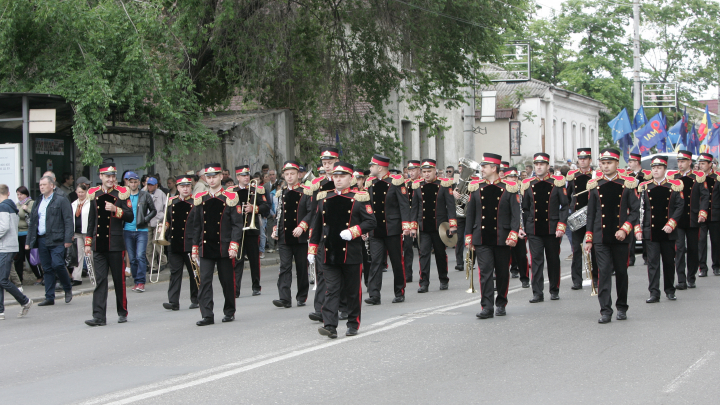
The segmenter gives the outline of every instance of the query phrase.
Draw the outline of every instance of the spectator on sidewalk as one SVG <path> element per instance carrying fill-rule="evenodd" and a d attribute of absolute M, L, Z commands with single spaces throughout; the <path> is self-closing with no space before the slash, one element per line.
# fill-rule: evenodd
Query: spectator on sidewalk
<path fill-rule="evenodd" d="M 178 195 L 178 193 L 176 185 L 176 178 L 173 176 L 169 176 L 166 181 L 168 193 L 166 193 L 169 197 L 173 197 L 177 195 Z"/>
<path fill-rule="evenodd" d="M 269 165 L 267 164 L 263 164 L 261 168 L 261 174 L 263 175 L 268 173 L 269 169 Z"/>
<path fill-rule="evenodd" d="M 169 190 L 168 188 L 163 186 L 159 173 L 157 173 L 153 175 L 150 177 L 154 177 L 157 181 L 157 188 L 160 190 L 167 196 L 169 192 Z"/>
<path fill-rule="evenodd" d="M 74 214 L 73 220 L 74 226 L 74 231 L 73 240 L 78 253 L 78 265 L 73 268 L 72 275 L 72 286 L 82 285 L 82 276 L 85 258 L 84 249 L 85 238 L 87 234 L 88 215 L 90 208 L 90 203 L 87 199 L 87 193 L 88 187 L 84 184 L 79 184 L 74 192 L 79 196 L 71 205 L 72 211 Z"/>
<path fill-rule="evenodd" d="M 148 245 L 149 235 L 148 222 L 156 216 L 157 212 L 156 207 L 149 192 L 139 189 L 140 183 L 137 174 L 131 171 L 125 174 L 125 183 L 129 190 L 129 194 L 128 201 L 132 204 L 133 218 L 133 222 L 125 222 L 124 227 L 124 238 L 127 254 L 130 264 L 131 274 L 134 281 L 134 287 L 131 289 L 136 292 L 144 292 L 148 262 L 146 252 Z M 150 179 L 155 180 L 153 177 L 148 180 L 150 184 Z"/>
<path fill-rule="evenodd" d="M 8 279 L 12 268 L 12 259 L 19 250 L 17 229 L 19 225 L 18 209 L 13 201 L 9 199 L 9 191 L 8 186 L 4 184 L 0 184 L 0 320 L 5 320 L 4 309 L 4 292 L 7 291 L 13 296 L 22 307 L 18 317 L 22 317 L 26 315 L 33 302 L 26 296 Z"/>
<path fill-rule="evenodd" d="M 231 187 L 235 186 L 235 183 L 233 179 L 227 179 L 223 184 L 223 186 L 226 190 L 231 188 Z"/>
<path fill-rule="evenodd" d="M 63 182 L 61 183 L 60 187 L 66 195 L 70 198 L 70 194 L 74 191 L 74 176 L 70 173 L 65 171 L 62 175 Z"/>
<path fill-rule="evenodd" d="M 36 279 L 35 285 L 43 285 L 43 276 L 41 266 L 30 264 L 30 250 L 26 250 L 25 248 L 28 231 L 28 224 L 29 216 L 32 210 L 35 201 L 30 198 L 28 189 L 24 186 L 21 186 L 16 189 L 16 193 L 18 201 L 18 214 L 19 218 L 18 227 L 18 242 L 19 250 L 15 257 L 14 263 L 15 267 L 15 272 L 22 282 L 24 263 L 26 259 Z"/>
<path fill-rule="evenodd" d="M 88 189 L 89 189 L 91 185 L 90 180 L 85 177 L 81 177 L 77 179 L 76 183 L 76 187 L 80 185 L 85 185 L 87 190 Z M 71 203 L 78 199 L 77 193 L 73 190 L 68 196 L 69 199 Z"/>
<path fill-rule="evenodd" d="M 206 170 L 202 169 L 197 172 L 197 174 L 198 178 L 196 183 L 193 188 L 193 195 L 204 191 L 208 191 L 208 186 L 205 177 L 205 171 Z"/>
<path fill-rule="evenodd" d="M 147 192 L 151 197 L 156 214 L 147 220 L 149 238 L 146 252 L 147 262 L 152 267 L 152 261 L 153 247 L 149 245 L 155 240 L 156 228 L 162 225 L 161 221 L 163 220 L 166 201 L 166 196 L 162 191 L 158 189 L 158 180 L 153 177 L 149 177 L 147 181 Z M 165 256 L 161 247 L 157 247 L 155 250 L 159 255 L 161 259 L 155 261 L 160 271 L 167 263 L 167 257 Z"/>
<path fill-rule="evenodd" d="M 69 303 L 72 299 L 72 287 L 68 271 L 65 266 L 65 249 L 71 246 L 74 227 L 73 222 L 73 215 L 71 205 L 68 199 L 59 197 L 51 177 L 45 176 L 40 179 L 39 187 L 42 194 L 42 199 L 33 208 L 31 213 L 27 239 L 25 249 L 37 247 L 41 263 L 44 271 L 45 300 L 37 306 L 54 305 L 55 297 L 55 282 L 59 279 L 65 293 L 65 302 Z"/>
<path fill-rule="evenodd" d="M 43 177 L 49 177 L 52 179 L 53 185 L 55 189 L 54 193 L 59 196 L 61 196 L 65 198 L 69 198 L 69 196 L 60 188 L 60 184 L 57 183 L 55 174 L 51 171 L 46 171 L 43 175 Z"/>

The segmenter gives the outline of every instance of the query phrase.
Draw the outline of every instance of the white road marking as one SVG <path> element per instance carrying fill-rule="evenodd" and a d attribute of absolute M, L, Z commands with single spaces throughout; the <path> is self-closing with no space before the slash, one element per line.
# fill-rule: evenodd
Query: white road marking
<path fill-rule="evenodd" d="M 716 352 L 708 351 L 699 359 L 685 370 L 679 375 L 670 383 L 664 388 L 663 393 L 670 393 L 675 392 L 680 385 L 694 372 L 701 368 L 705 364 L 715 355 Z"/>

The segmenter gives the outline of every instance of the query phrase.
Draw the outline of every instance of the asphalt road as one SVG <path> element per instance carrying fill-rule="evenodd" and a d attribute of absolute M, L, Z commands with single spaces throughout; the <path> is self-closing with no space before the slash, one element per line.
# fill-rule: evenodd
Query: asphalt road
<path fill-rule="evenodd" d="M 442 292 L 434 272 L 428 294 L 417 294 L 415 285 L 408 287 L 406 303 L 392 304 L 391 272 L 385 273 L 382 306 L 363 305 L 360 335 L 346 338 L 344 323 L 339 326 L 340 339 L 332 340 L 317 334 L 319 324 L 306 318 L 311 308 L 275 309 L 277 267 L 263 268 L 263 295 L 251 297 L 248 278 L 237 303 L 236 322 L 220 324 L 222 298 L 216 295 L 216 325 L 195 327 L 200 311 L 189 309 L 187 283 L 182 295 L 182 311 L 173 312 L 162 309 L 168 283 L 152 284 L 144 294 L 129 293 L 129 323 L 115 324 L 114 301 L 108 304 L 108 326 L 89 328 L 82 322 L 91 317 L 91 296 L 78 296 L 69 304 L 43 308 L 34 306 L 26 318 L 15 319 L 16 306 L 6 309 L 6 321 L 0 321 L 0 345 L 4 366 L 0 370 L 0 395 L 4 404 L 163 404 L 194 403 L 211 404 L 408 403 L 660 404 L 718 404 L 720 389 L 714 378 L 720 369 L 719 277 L 700 278 L 696 290 L 677 291 L 678 301 L 644 304 L 648 295 L 646 270 L 640 257 L 630 272 L 628 320 L 598 325 L 599 305 L 587 287 L 581 291 L 570 291 L 568 249 L 565 241 L 561 255 L 563 264 L 560 300 L 530 305 L 531 289 L 521 289 L 518 279 L 512 279 L 506 316 L 481 321 L 474 316 L 480 309 L 479 294 L 468 294 L 464 272 L 450 271 L 450 289 Z M 215 293 L 221 292 L 216 279 Z"/>

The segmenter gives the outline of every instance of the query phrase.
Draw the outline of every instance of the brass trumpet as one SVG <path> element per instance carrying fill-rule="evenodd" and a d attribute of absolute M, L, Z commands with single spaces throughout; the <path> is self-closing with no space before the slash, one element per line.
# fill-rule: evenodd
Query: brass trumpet
<path fill-rule="evenodd" d="M 470 288 L 465 293 L 476 293 L 474 286 L 474 273 L 475 251 L 472 246 L 468 246 L 466 250 L 465 260 L 466 280 L 469 279 L 470 281 Z"/>
<path fill-rule="evenodd" d="M 199 289 L 200 285 L 200 279 L 199 268 L 198 264 L 194 259 L 193 261 L 192 256 L 189 252 L 188 255 L 189 256 L 192 269 L 191 268 L 194 278 L 194 279 Z"/>
<path fill-rule="evenodd" d="M 584 249 L 582 250 L 583 258 L 583 266 L 585 270 L 586 276 L 590 281 L 591 287 L 591 296 L 597 296 L 598 294 L 593 281 L 592 276 L 591 265 L 592 267 L 591 261 L 592 255 L 591 257 L 591 252 L 587 251 Z"/>
<path fill-rule="evenodd" d="M 248 194 L 247 199 L 243 207 L 249 204 L 250 200 L 250 193 L 253 186 L 255 187 L 255 191 L 252 205 L 253 209 L 249 215 L 251 215 L 251 220 L 249 225 L 243 228 L 243 235 L 240 249 L 238 253 L 237 259 L 242 260 L 243 256 L 244 243 L 245 235 L 245 231 L 250 230 L 256 230 L 258 229 L 255 224 L 255 212 L 257 200 L 257 189 L 259 185 L 259 179 L 252 179 L 248 185 Z M 243 221 L 243 225 L 246 223 Z"/>
<path fill-rule="evenodd" d="M 165 239 L 166 224 L 168 205 L 170 198 L 169 193 L 166 200 L 166 201 L 162 223 L 162 227 L 156 226 L 153 242 L 153 252 L 151 256 L 151 268 L 149 278 L 150 283 L 155 283 L 159 282 L 159 277 L 160 267 L 162 259 L 163 249 L 162 247 L 170 245 L 170 242 Z M 160 246 L 157 267 L 157 271 L 153 280 L 153 271 L 155 264 L 155 252 L 157 246 Z"/>
<path fill-rule="evenodd" d="M 92 260 L 92 255 L 88 255 L 86 254 L 85 256 L 86 260 L 86 264 L 88 272 L 88 275 L 90 279 L 92 285 L 96 285 L 96 280 L 93 263 Z"/>

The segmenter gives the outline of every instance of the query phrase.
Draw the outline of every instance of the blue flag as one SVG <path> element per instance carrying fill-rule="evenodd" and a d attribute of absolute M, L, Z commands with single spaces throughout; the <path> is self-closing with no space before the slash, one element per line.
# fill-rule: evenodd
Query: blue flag
<path fill-rule="evenodd" d="M 711 128 L 707 140 L 707 144 L 706 142 L 707 148 L 705 153 L 709 153 L 713 155 L 717 160 L 720 156 L 720 123 L 714 123 Z"/>
<path fill-rule="evenodd" d="M 664 126 L 662 117 L 660 113 L 658 113 L 644 126 L 635 133 L 639 141 L 639 149 L 644 156 L 645 152 L 649 153 L 650 149 L 668 136 Z"/>
<path fill-rule="evenodd" d="M 696 155 L 699 153 L 700 142 L 697 133 L 694 123 L 688 133 L 688 139 L 687 150 Z"/>
<path fill-rule="evenodd" d="M 633 139 L 632 134 L 629 133 L 620 139 L 619 144 L 621 151 L 622 151 L 623 157 L 626 163 L 629 161 L 629 156 L 630 150 L 633 145 Z"/>
<path fill-rule="evenodd" d="M 681 128 L 683 124 L 683 120 L 681 119 L 667 131 L 668 133 L 668 139 L 669 139 L 671 143 L 676 144 L 681 140 Z"/>
<path fill-rule="evenodd" d="M 680 139 L 683 145 L 688 145 L 688 141 L 687 136 L 690 130 L 689 117 L 685 108 L 681 121 L 682 123 L 681 125 L 679 135 L 680 133 Z"/>
<path fill-rule="evenodd" d="M 338 149 L 340 157 L 341 155 L 342 157 L 342 149 L 339 137 L 339 132 L 336 131 L 336 145 Z"/>
<path fill-rule="evenodd" d="M 608 123 L 608 125 L 611 129 L 613 138 L 613 142 L 618 142 L 624 135 L 632 132 L 632 129 L 628 114 L 626 109 L 624 108 L 615 118 Z"/>
<path fill-rule="evenodd" d="M 637 112 L 633 120 L 633 130 L 636 131 L 645 126 L 647 122 L 647 118 L 644 111 L 644 108 L 641 106 Z"/>

